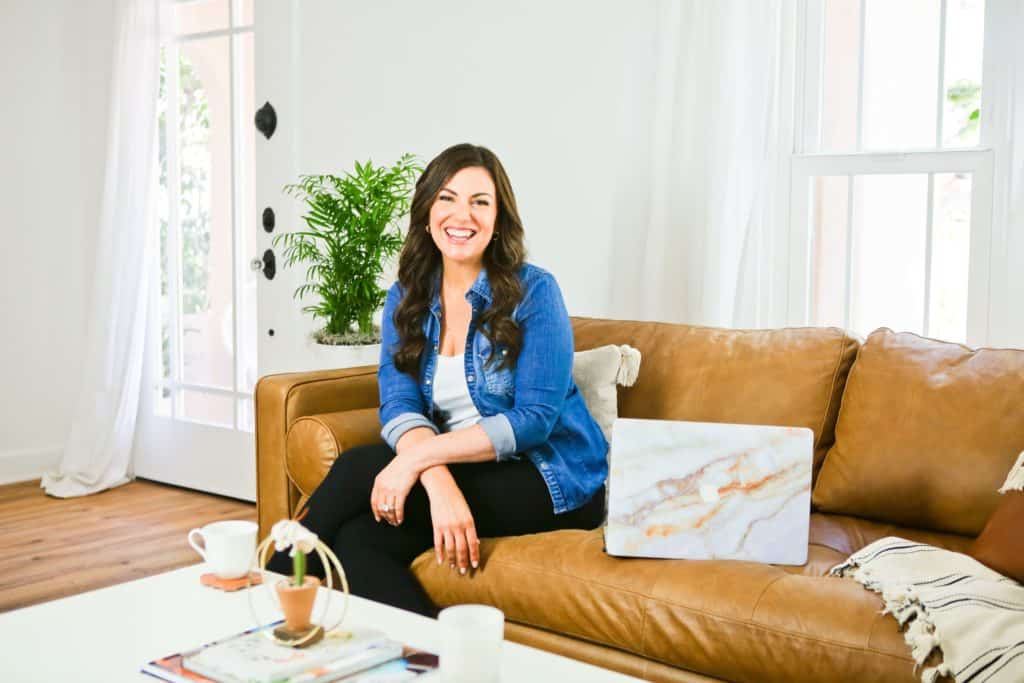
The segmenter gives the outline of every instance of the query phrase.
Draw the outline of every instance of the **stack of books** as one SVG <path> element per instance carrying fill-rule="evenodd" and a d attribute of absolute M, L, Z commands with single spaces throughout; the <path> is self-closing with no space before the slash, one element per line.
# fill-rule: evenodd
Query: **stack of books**
<path fill-rule="evenodd" d="M 301 649 L 279 645 L 268 638 L 264 632 L 274 628 L 283 622 L 277 622 L 187 651 L 152 661 L 142 667 L 142 672 L 171 683 L 325 683 L 329 681 L 342 681 L 346 683 L 391 683 L 408 680 L 437 669 L 438 659 L 436 655 L 411 648 L 388 638 L 382 632 L 371 629 L 359 629 L 349 632 L 330 633 L 318 643 Z"/>

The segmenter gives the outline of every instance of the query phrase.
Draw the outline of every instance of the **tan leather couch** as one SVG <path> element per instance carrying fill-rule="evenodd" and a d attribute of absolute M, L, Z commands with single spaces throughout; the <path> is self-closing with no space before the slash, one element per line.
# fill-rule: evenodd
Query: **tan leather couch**
<path fill-rule="evenodd" d="M 825 576 L 830 568 L 864 545 L 887 535 L 898 535 L 957 550 L 966 549 L 998 501 L 996 490 L 1024 443 L 1024 351 L 968 349 L 882 329 L 863 342 L 836 328 L 739 331 L 666 324 L 574 318 L 577 350 L 627 342 L 644 354 L 638 382 L 619 393 L 619 416 L 802 426 L 815 430 L 813 503 L 808 564 L 799 568 L 741 562 L 620 559 L 603 554 L 601 531 L 564 531 L 483 541 L 484 567 L 468 579 L 436 566 L 429 551 L 415 561 L 412 568 L 438 606 L 470 602 L 494 604 L 506 612 L 508 638 L 653 681 L 913 681 L 919 679 L 894 618 L 881 614 L 881 599 L 851 580 Z M 261 539 L 275 521 L 292 514 L 322 479 L 337 454 L 352 446 L 380 441 L 375 366 L 339 370 L 275 375 L 262 378 L 256 388 L 259 523 Z"/>

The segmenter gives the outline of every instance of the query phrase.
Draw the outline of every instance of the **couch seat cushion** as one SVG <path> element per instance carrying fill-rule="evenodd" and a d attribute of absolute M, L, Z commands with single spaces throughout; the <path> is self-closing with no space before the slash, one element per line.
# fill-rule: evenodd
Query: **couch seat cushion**
<path fill-rule="evenodd" d="M 466 579 L 437 566 L 430 551 L 416 559 L 412 568 L 432 599 L 440 606 L 469 602 L 492 604 L 502 609 L 510 621 L 576 637 L 707 675 L 734 681 L 914 681 L 913 662 L 893 617 L 880 615 L 882 600 L 853 581 L 824 576 L 830 568 L 847 557 L 847 548 L 888 528 L 852 518 L 833 519 L 814 514 L 808 564 L 803 567 L 780 567 L 746 562 L 621 559 L 604 554 L 602 531 L 564 531 L 483 541 L 484 564 L 476 574 Z M 971 539 L 935 537 L 938 541 L 966 547 Z"/>

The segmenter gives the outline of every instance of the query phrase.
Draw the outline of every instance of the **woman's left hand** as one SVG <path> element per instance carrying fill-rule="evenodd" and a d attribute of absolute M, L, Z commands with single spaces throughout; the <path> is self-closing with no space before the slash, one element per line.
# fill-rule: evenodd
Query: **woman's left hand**
<path fill-rule="evenodd" d="M 376 521 L 385 520 L 393 526 L 398 526 L 404 521 L 404 503 L 411 489 L 418 480 L 420 473 L 412 464 L 412 459 L 408 457 L 396 456 L 376 477 L 370 500 L 371 508 Z"/>

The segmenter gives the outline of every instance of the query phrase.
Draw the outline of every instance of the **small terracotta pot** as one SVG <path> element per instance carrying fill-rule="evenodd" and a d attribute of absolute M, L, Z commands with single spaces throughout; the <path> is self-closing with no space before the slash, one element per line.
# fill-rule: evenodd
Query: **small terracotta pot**
<path fill-rule="evenodd" d="M 318 578 L 306 575 L 302 586 L 294 586 L 290 579 L 278 582 L 275 587 L 284 616 L 287 629 L 294 632 L 301 632 L 311 628 L 311 616 L 314 602 L 320 582 Z"/>

